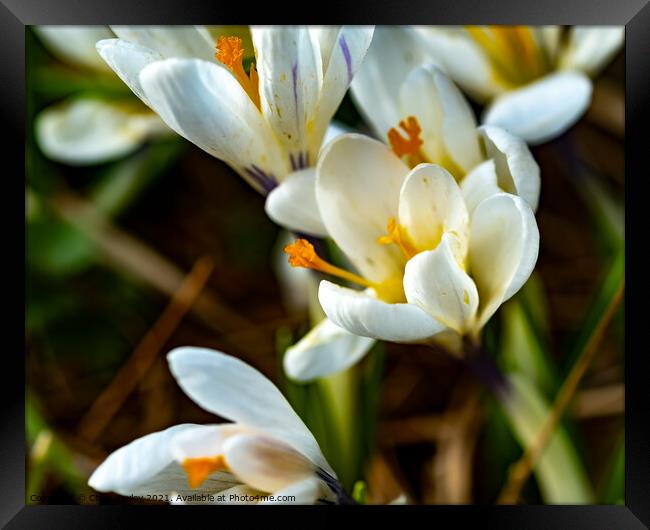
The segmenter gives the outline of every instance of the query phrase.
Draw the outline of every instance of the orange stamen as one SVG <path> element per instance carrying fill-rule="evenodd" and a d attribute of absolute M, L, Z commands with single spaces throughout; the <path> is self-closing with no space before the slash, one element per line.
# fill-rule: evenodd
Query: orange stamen
<path fill-rule="evenodd" d="M 327 262 L 318 256 L 312 244 L 308 241 L 304 239 L 297 239 L 295 242 L 284 247 L 283 251 L 289 255 L 289 262 L 291 266 L 307 268 L 323 272 L 361 285 L 367 287 L 375 287 L 375 284 L 358 275 L 335 266 Z"/>
<path fill-rule="evenodd" d="M 399 225 L 394 217 L 390 217 L 387 226 L 387 234 L 378 238 L 377 242 L 382 245 L 395 244 L 399 247 L 407 260 L 410 259 L 418 253 L 416 248 L 410 241 L 408 236 L 405 232 L 404 228 Z"/>
<path fill-rule="evenodd" d="M 191 488 L 196 488 L 204 482 L 211 473 L 222 470 L 227 469 L 225 458 L 221 455 L 213 457 L 188 458 L 182 462 L 182 466 L 188 477 L 188 483 Z"/>
<path fill-rule="evenodd" d="M 389 142 L 394 153 L 399 157 L 407 155 L 414 156 L 419 155 L 420 149 L 423 144 L 420 134 L 422 130 L 418 122 L 417 117 L 410 116 L 399 122 L 399 126 L 407 135 L 406 139 L 396 128 L 391 128 L 387 134 Z"/>
<path fill-rule="evenodd" d="M 220 36 L 217 43 L 217 51 L 215 55 L 216 59 L 226 66 L 235 76 L 250 98 L 259 110 L 261 108 L 259 92 L 259 79 L 254 65 L 251 64 L 250 71 L 250 75 L 247 75 L 243 67 L 243 57 L 244 51 L 241 46 L 242 40 L 238 37 L 231 36 L 231 37 Z"/>

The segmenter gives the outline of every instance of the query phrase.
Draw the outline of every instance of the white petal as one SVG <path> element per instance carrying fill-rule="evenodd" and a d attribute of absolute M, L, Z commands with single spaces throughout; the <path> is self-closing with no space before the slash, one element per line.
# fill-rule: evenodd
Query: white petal
<path fill-rule="evenodd" d="M 479 319 L 476 330 L 480 329 L 501 305 L 518 291 L 528 279 L 534 268 L 539 250 L 539 233 L 533 212 L 529 205 L 520 198 L 510 194 L 503 193 L 486 199 L 478 205 L 471 219 L 469 255 L 470 270 L 478 288 L 480 299 Z"/>
<path fill-rule="evenodd" d="M 263 114 L 289 155 L 294 171 L 313 164 L 318 153 L 318 146 L 311 146 L 309 140 L 311 133 L 308 124 L 315 116 L 323 76 L 318 44 L 305 26 L 293 27 L 252 27 L 251 32 L 257 55 L 256 67 L 259 75 L 259 90 Z"/>
<path fill-rule="evenodd" d="M 275 491 L 273 500 L 270 499 L 261 501 L 260 504 L 290 504 L 309 505 L 313 504 L 323 495 L 324 489 L 324 483 L 314 475 L 293 483 L 282 489 Z"/>
<path fill-rule="evenodd" d="M 279 225 L 299 233 L 305 233 L 323 237 L 327 235 L 327 231 L 321 219 L 316 201 L 315 188 L 315 168 L 309 168 L 291 173 L 275 188 L 270 192 L 266 199 L 265 208 L 267 215 Z"/>
<path fill-rule="evenodd" d="M 118 39 L 108 39 L 97 42 L 96 47 L 98 53 L 111 68 L 134 93 L 146 104 L 151 106 L 140 84 L 139 75 L 142 69 L 148 65 L 163 58 L 160 54 L 153 50 L 136 44 Z"/>
<path fill-rule="evenodd" d="M 483 116 L 484 123 L 501 127 L 522 138 L 532 145 L 538 144 L 558 136 L 565 131 L 579 119 L 589 106 L 592 90 L 591 81 L 583 74 L 573 71 L 564 71 L 550 74 L 522 88 L 505 93 L 492 102 Z"/>
<path fill-rule="evenodd" d="M 465 176 L 460 185 L 461 189 L 468 212 L 471 214 L 481 201 L 493 195 L 503 191 L 499 186 L 496 172 L 496 168 L 494 160 L 488 159 L 474 168 L 470 173 Z"/>
<path fill-rule="evenodd" d="M 522 197 L 531 207 L 535 211 L 538 205 L 541 184 L 539 167 L 525 142 L 521 139 L 500 128 L 486 125 L 479 128 L 487 157 L 494 160 L 498 184 L 502 190 Z"/>
<path fill-rule="evenodd" d="M 171 481 L 167 484 L 157 481 L 158 486 L 153 485 L 159 477 L 174 461 L 170 449 L 170 443 L 173 437 L 183 431 L 197 426 L 192 424 L 182 424 L 139 438 L 112 453 L 95 471 L 90 478 L 88 483 L 93 489 L 104 492 L 111 491 L 124 495 L 128 495 L 146 486 L 151 485 L 151 493 L 168 494 L 176 488 L 185 488 L 185 482 L 182 474 L 172 475 L 178 479 L 178 483 Z M 157 491 L 153 488 L 160 486 L 164 489 Z"/>
<path fill-rule="evenodd" d="M 569 39 L 566 47 L 560 59 L 560 67 L 580 70 L 592 76 L 597 75 L 623 46 L 625 31 L 623 26 L 602 27 L 594 26 L 577 26 L 569 29 Z"/>
<path fill-rule="evenodd" d="M 423 149 L 431 161 L 443 165 L 448 156 L 465 174 L 481 161 L 481 156 L 476 128 L 476 122 L 471 108 L 459 90 L 440 69 L 432 65 L 424 65 L 412 71 L 400 89 L 400 101 L 403 114 L 402 118 L 412 115 L 417 117 L 422 129 Z"/>
<path fill-rule="evenodd" d="M 397 342 L 416 342 L 428 339 L 445 330 L 445 326 L 430 316 L 424 311 L 415 305 L 404 303 L 385 303 L 365 293 L 342 287 L 327 281 L 322 281 L 319 288 L 319 300 L 324 311 L 332 322 L 354 334 L 381 340 Z"/>
<path fill-rule="evenodd" d="M 333 473 L 322 454 L 316 440 L 273 383 L 255 369 L 238 359 L 213 350 L 187 347 L 177 348 L 167 355 L 171 371 L 181 387 L 195 402 L 205 409 L 227 419 L 264 432 L 272 437 L 285 442 L 306 456 L 315 464 Z"/>
<path fill-rule="evenodd" d="M 164 126 L 157 116 L 144 107 L 140 109 L 128 107 L 122 104 L 98 99 L 76 99 L 48 107 L 37 116 L 35 123 L 36 136 L 40 147 L 49 158 L 72 165 L 96 164 L 124 156 L 133 151 L 141 144 L 157 129 Z"/>
<path fill-rule="evenodd" d="M 235 475 L 243 482 L 256 489 L 267 492 L 272 492 L 285 488 L 291 484 L 316 475 L 316 469 L 313 463 L 297 451 L 284 443 L 269 437 L 251 434 L 243 434 L 230 437 L 224 444 L 224 455 L 228 466 Z"/>
<path fill-rule="evenodd" d="M 255 431 L 243 425 L 232 423 L 223 423 L 225 424 L 207 425 L 198 425 L 192 428 L 186 429 L 174 435 L 170 441 L 169 445 L 169 449 L 172 456 L 176 461 L 182 464 L 184 460 L 192 458 L 208 458 L 223 454 L 225 441 L 229 438 L 238 434 L 255 433 Z"/>
<path fill-rule="evenodd" d="M 361 65 L 371 42 L 373 31 L 373 27 L 353 26 L 343 26 L 336 35 L 334 44 L 329 50 L 328 56 L 324 58 L 324 50 L 320 49 L 323 62 L 323 81 L 316 112 L 312 142 L 316 145 L 320 145 L 329 123 L 339 106 L 354 76 Z"/>
<path fill-rule="evenodd" d="M 314 39 L 318 42 L 323 72 L 327 70 L 329 63 L 329 61 L 337 41 L 342 26 L 309 26 L 308 29 Z"/>
<path fill-rule="evenodd" d="M 351 85 L 351 94 L 367 121 L 373 125 L 376 134 L 384 140 L 389 129 L 396 126 L 399 120 L 403 118 L 398 99 L 400 86 L 414 67 L 429 61 L 430 57 L 420 45 L 413 32 L 406 28 L 396 27 L 377 27 L 374 32 L 371 44 L 361 67 L 355 76 Z"/>
<path fill-rule="evenodd" d="M 329 234 L 362 274 L 371 281 L 381 281 L 401 274 L 403 259 L 396 245 L 379 245 L 376 240 L 385 234 L 389 217 L 397 217 L 399 191 L 408 169 L 390 150 L 385 144 L 359 134 L 345 134 L 335 139 L 322 151 L 317 169 L 316 197 L 323 222 Z"/>
<path fill-rule="evenodd" d="M 48 49 L 63 60 L 97 70 L 107 70 L 106 64 L 97 52 L 95 45 L 99 40 L 114 38 L 113 34 L 108 27 L 102 26 L 34 26 L 35 31 Z"/>
<path fill-rule="evenodd" d="M 329 375 L 347 368 L 353 365 L 366 355 L 376 342 L 372 339 L 355 335 L 333 323 L 328 319 L 324 319 L 304 336 L 300 341 L 287 349 L 283 359 L 284 370 L 288 377 L 297 381 L 304 382 Z"/>
<path fill-rule="evenodd" d="M 465 333 L 472 326 L 476 313 L 479 301 L 477 288 L 473 281 L 461 267 L 457 260 L 457 252 L 455 248 L 459 243 L 456 237 L 447 232 L 435 249 L 419 253 L 407 262 L 404 277 L 404 288 L 408 302 L 421 308 L 439 321 L 461 334 Z"/>
<path fill-rule="evenodd" d="M 237 81 L 226 68 L 205 61 L 190 59 L 167 59 L 147 66 L 140 74 L 140 82 L 152 106 L 169 127 L 210 154 L 233 165 L 257 189 L 268 193 L 284 175 L 287 166 L 279 146 L 258 110 Z"/>
<path fill-rule="evenodd" d="M 399 208 L 399 222 L 405 229 L 410 239 L 418 250 L 434 249 L 441 240 L 444 232 L 453 232 L 459 240 L 461 254 L 459 258 L 464 259 L 466 253 L 469 222 L 468 214 L 460 188 L 451 174 L 442 167 L 432 164 L 421 164 L 412 170 L 405 180 L 400 191 Z"/>
<path fill-rule="evenodd" d="M 216 51 L 214 43 L 208 37 L 208 33 L 194 26 L 110 26 L 114 33 L 121 39 L 138 44 L 144 47 L 154 50 L 165 58 L 199 58 L 213 62 Z"/>
<path fill-rule="evenodd" d="M 425 26 L 416 28 L 427 49 L 449 76 L 477 101 L 482 103 L 503 92 L 506 88 L 495 76 L 490 61 L 480 46 L 470 38 L 468 34 L 462 30 Z"/>

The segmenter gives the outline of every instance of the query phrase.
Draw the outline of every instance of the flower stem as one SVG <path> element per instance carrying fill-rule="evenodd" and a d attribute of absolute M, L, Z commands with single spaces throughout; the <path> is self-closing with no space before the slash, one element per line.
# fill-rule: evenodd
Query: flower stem
<path fill-rule="evenodd" d="M 509 391 L 509 381 L 486 350 L 479 345 L 466 340 L 464 348 L 464 354 L 462 361 L 465 366 L 474 376 L 481 383 L 501 402 L 506 399 Z"/>

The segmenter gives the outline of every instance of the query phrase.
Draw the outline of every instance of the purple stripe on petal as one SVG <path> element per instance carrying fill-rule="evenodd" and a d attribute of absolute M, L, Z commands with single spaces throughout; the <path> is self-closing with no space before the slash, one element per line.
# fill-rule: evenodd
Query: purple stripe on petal
<path fill-rule="evenodd" d="M 298 66 L 297 62 L 292 65 L 292 86 L 293 90 L 295 111 L 296 119 L 297 130 L 300 131 L 300 127 L 298 107 L 298 102 L 297 79 L 297 70 Z"/>
<path fill-rule="evenodd" d="M 274 189 L 277 185 L 277 181 L 273 175 L 264 172 L 264 171 L 254 164 L 249 168 L 244 168 L 245 173 L 250 176 L 252 180 L 258 184 L 265 194 L 267 194 Z"/>
<path fill-rule="evenodd" d="M 341 35 L 339 39 L 339 44 L 345 60 L 347 68 L 348 83 L 351 83 L 353 75 L 352 74 L 352 61 L 350 51 L 344 35 Z"/>
<path fill-rule="evenodd" d="M 300 170 L 309 167 L 309 153 L 305 151 L 301 151 L 297 153 L 290 153 L 289 157 L 292 169 L 294 171 Z"/>

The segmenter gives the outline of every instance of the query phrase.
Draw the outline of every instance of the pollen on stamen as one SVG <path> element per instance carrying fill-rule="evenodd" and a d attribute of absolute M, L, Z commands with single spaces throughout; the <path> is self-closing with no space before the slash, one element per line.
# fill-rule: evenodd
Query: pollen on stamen
<path fill-rule="evenodd" d="M 182 462 L 182 466 L 188 477 L 188 483 L 191 488 L 199 487 L 207 478 L 211 473 L 222 470 L 227 469 L 225 458 L 221 455 L 213 457 L 188 458 Z"/>
<path fill-rule="evenodd" d="M 249 76 L 244 70 L 243 63 L 244 50 L 242 47 L 242 41 L 239 37 L 231 36 L 220 36 L 217 42 L 216 49 L 215 58 L 230 70 L 235 76 L 255 105 L 260 109 L 259 84 L 259 80 L 258 75 L 253 64 L 251 64 Z"/>
<path fill-rule="evenodd" d="M 297 239 L 295 242 L 285 246 L 283 249 L 289 256 L 288 262 L 294 267 L 314 268 L 318 257 L 312 244 L 308 241 L 304 239 Z"/>
<path fill-rule="evenodd" d="M 401 120 L 397 126 L 408 136 L 404 137 L 396 128 L 391 128 L 387 134 L 388 140 L 394 153 L 399 157 L 407 155 L 414 155 L 418 154 L 424 141 L 419 137 L 422 131 L 420 124 L 415 116 L 408 116 L 405 120 Z"/>
<path fill-rule="evenodd" d="M 241 47 L 242 41 L 240 38 L 232 36 L 228 37 L 224 36 L 220 36 L 217 43 L 217 50 L 215 57 L 222 63 L 232 70 L 241 66 L 243 57 L 244 50 Z"/>

